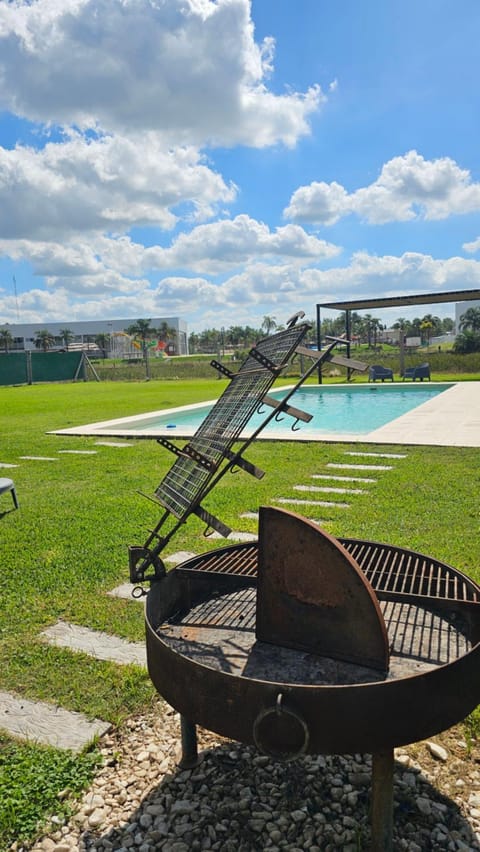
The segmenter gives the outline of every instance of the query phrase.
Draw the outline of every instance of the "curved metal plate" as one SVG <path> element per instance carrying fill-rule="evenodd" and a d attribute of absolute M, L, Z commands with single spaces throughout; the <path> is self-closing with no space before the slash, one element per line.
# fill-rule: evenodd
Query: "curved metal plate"
<path fill-rule="evenodd" d="M 387 672 L 389 663 L 388 637 L 384 621 L 375 593 L 356 562 L 337 540 L 310 521 L 292 512 L 271 507 L 261 507 L 259 519 L 259 545 L 256 635 L 259 640 L 369 667 Z"/>

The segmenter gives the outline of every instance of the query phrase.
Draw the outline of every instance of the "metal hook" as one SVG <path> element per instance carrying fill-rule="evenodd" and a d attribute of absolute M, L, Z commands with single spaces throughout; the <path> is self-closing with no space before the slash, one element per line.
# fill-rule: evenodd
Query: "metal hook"
<path fill-rule="evenodd" d="M 285 418 L 281 416 L 281 412 L 277 412 L 274 419 L 278 422 L 282 422 Z"/>
<path fill-rule="evenodd" d="M 260 403 L 257 409 L 257 414 L 262 416 L 265 412 L 265 410 L 263 406 L 263 403 Z"/>
<path fill-rule="evenodd" d="M 296 425 L 299 423 L 299 418 L 297 418 L 294 422 L 291 427 L 291 430 L 294 432 L 298 431 L 302 428 L 301 427 Z"/>

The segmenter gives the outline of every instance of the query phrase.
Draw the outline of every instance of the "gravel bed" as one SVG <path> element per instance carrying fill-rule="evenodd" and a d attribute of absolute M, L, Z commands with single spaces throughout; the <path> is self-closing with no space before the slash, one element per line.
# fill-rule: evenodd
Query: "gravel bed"
<path fill-rule="evenodd" d="M 77 804 L 68 825 L 54 819 L 50 832 L 30 847 L 13 844 L 11 852 L 85 852 L 90 849 L 99 852 L 194 852 L 198 850 L 222 850 L 226 852 L 250 852 L 284 850 L 291 852 L 340 850 L 351 852 L 369 849 L 371 756 L 308 756 L 287 764 L 277 763 L 248 747 L 199 729 L 200 763 L 194 770 L 179 770 L 179 716 L 162 702 L 156 711 L 130 720 L 119 730 L 102 738 L 101 747 L 104 763 L 91 787 Z M 480 751 L 477 746 L 468 749 L 460 726 L 427 742 L 395 750 L 394 849 L 416 852 L 423 850 L 480 850 Z"/>

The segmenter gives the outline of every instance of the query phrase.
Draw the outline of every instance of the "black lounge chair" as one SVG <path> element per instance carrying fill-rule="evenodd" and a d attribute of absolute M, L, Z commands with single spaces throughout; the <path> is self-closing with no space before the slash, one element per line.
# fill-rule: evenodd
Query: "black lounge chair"
<path fill-rule="evenodd" d="M 369 373 L 368 382 L 373 381 L 374 383 L 377 379 L 382 381 L 382 382 L 386 379 L 394 380 L 393 370 L 389 368 L 384 367 L 380 365 L 372 365 L 369 369 Z"/>
<path fill-rule="evenodd" d="M 408 379 L 415 381 L 416 379 L 420 379 L 421 382 L 424 379 L 431 380 L 430 369 L 430 365 L 426 362 L 422 364 L 414 367 L 407 368 L 404 373 L 403 380 Z"/>

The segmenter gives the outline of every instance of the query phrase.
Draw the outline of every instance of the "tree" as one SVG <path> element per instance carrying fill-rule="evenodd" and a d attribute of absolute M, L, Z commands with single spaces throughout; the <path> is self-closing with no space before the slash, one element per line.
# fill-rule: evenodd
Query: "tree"
<path fill-rule="evenodd" d="M 460 316 L 459 327 L 461 331 L 471 330 L 471 331 L 475 332 L 480 330 L 480 308 L 476 307 L 470 307 L 465 313 Z"/>
<path fill-rule="evenodd" d="M 468 354 L 474 352 L 480 352 L 480 332 L 468 329 L 457 335 L 453 348 L 453 352 L 460 354 Z"/>
<path fill-rule="evenodd" d="M 156 329 L 150 326 L 151 319 L 138 319 L 135 323 L 131 325 L 125 330 L 127 334 L 140 341 L 142 350 L 143 357 L 146 359 L 147 351 L 147 341 L 153 336 L 157 334 Z"/>
<path fill-rule="evenodd" d="M 266 332 L 267 336 L 273 331 L 275 330 L 277 326 L 275 317 L 266 315 L 264 316 L 261 328 Z"/>
<path fill-rule="evenodd" d="M 8 353 L 9 349 L 13 342 L 13 337 L 11 333 L 8 329 L 0 329 L 0 341 L 5 353 Z"/>
<path fill-rule="evenodd" d="M 159 340 L 163 342 L 167 343 L 172 340 L 175 345 L 176 335 L 176 330 L 174 327 L 170 327 L 166 321 L 163 321 L 160 326 L 157 330 L 157 335 Z"/>
<path fill-rule="evenodd" d="M 47 329 L 43 329 L 36 332 L 35 347 L 41 349 L 45 352 L 55 344 L 55 338 Z"/>
<path fill-rule="evenodd" d="M 107 355 L 107 350 L 110 345 L 110 335 L 106 333 L 99 333 L 95 338 L 95 343 L 100 350 L 101 350 L 103 359 L 106 359 Z"/>
<path fill-rule="evenodd" d="M 68 351 L 69 345 L 73 340 L 74 336 L 73 332 L 70 329 L 66 328 L 60 330 L 59 334 L 64 344 L 67 351 Z"/>

